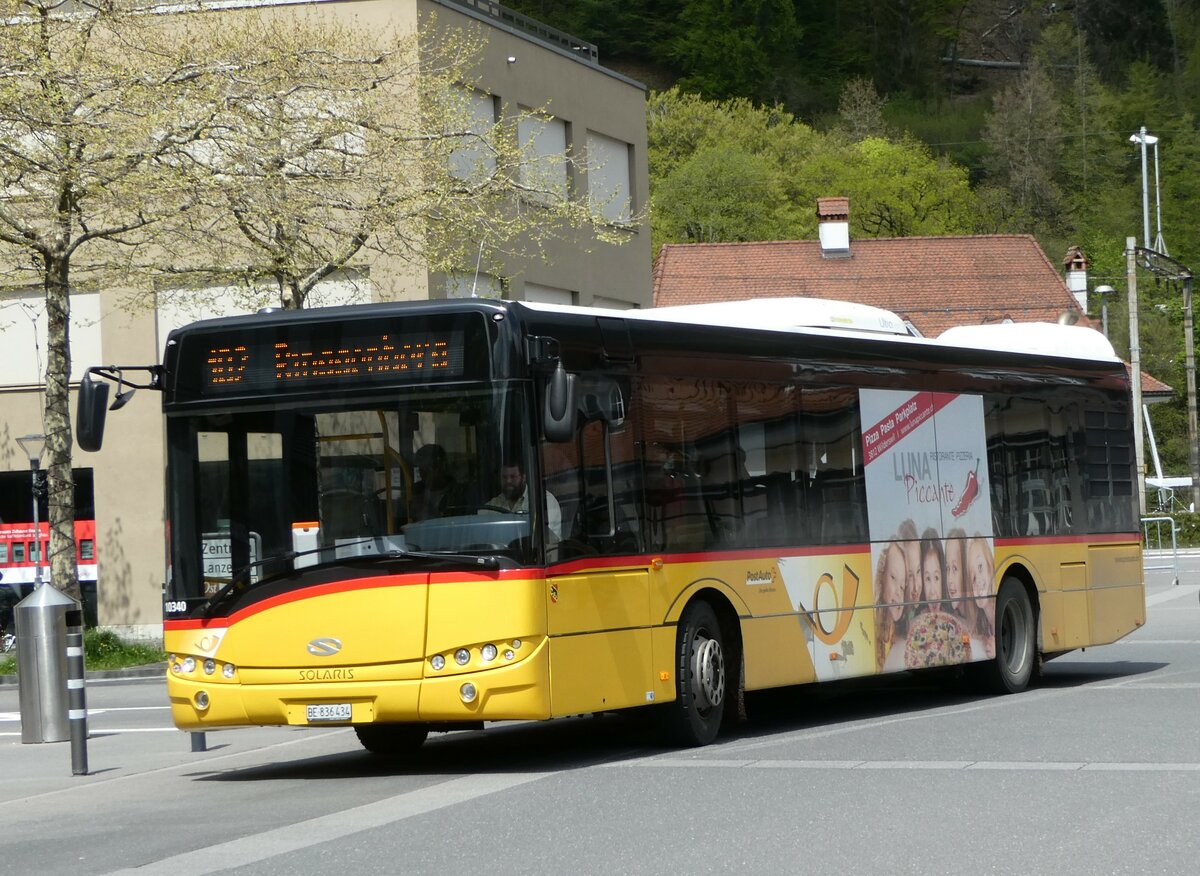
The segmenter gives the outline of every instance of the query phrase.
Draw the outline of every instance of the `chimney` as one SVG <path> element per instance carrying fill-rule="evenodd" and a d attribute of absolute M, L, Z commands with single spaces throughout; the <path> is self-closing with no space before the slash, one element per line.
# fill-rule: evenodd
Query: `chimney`
<path fill-rule="evenodd" d="M 849 197 L 830 197 L 817 199 L 818 229 L 822 258 L 845 258 L 850 256 L 849 223 Z"/>
<path fill-rule="evenodd" d="M 1066 274 L 1066 285 L 1075 298 L 1082 313 L 1086 314 L 1088 310 L 1087 277 L 1088 262 L 1080 246 L 1071 246 L 1067 251 L 1064 261 L 1064 267 Z"/>

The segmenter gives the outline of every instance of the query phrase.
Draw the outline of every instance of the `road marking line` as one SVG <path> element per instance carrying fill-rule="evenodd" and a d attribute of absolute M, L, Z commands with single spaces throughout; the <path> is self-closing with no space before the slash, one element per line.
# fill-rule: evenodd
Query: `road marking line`
<path fill-rule="evenodd" d="M 624 762 L 599 764 L 604 768 L 641 767 L 673 768 L 765 769 L 860 770 L 935 771 L 1057 771 L 1061 772 L 1096 771 L 1150 772 L 1200 772 L 1200 763 L 1168 762 L 1161 763 L 1145 762 L 1020 762 L 998 761 L 831 761 L 766 759 L 762 760 L 700 759 L 685 760 L 670 756 L 641 758 Z"/>
<path fill-rule="evenodd" d="M 1149 607 L 1180 598 L 1194 596 L 1200 592 L 1200 585 L 1176 585 L 1171 588 L 1147 597 L 1145 601 L 1146 606 Z"/>
<path fill-rule="evenodd" d="M 340 728 L 322 732 L 311 732 L 289 739 L 255 748 L 248 748 L 219 755 L 204 753 L 175 764 L 154 769 L 128 773 L 112 777 L 94 778 L 90 776 L 76 784 L 7 801 L 7 805 L 18 805 L 24 802 L 53 797 L 67 793 L 78 795 L 91 789 L 114 783 L 140 779 L 148 776 L 188 769 L 207 768 L 215 763 L 258 755 L 271 750 L 325 739 L 331 736 L 348 733 L 350 728 Z"/>
<path fill-rule="evenodd" d="M 1107 690 L 1119 688 L 1132 691 L 1149 690 L 1169 690 L 1192 689 L 1200 689 L 1200 682 L 1181 682 L 1173 683 L 1145 682 L 1131 685 L 1122 684 L 1096 684 L 1091 686 L 1095 689 Z"/>
<path fill-rule="evenodd" d="M 206 847 L 132 868 L 114 871 L 112 876 L 146 876 L 156 874 L 167 876 L 195 876 L 241 867 L 338 839 L 367 830 L 387 826 L 402 820 L 504 791 L 556 774 L 552 771 L 515 774 L 491 773 L 469 775 L 372 803 Z"/>
<path fill-rule="evenodd" d="M 89 709 L 89 713 L 94 715 L 109 712 L 148 711 L 168 711 L 171 707 L 168 705 L 160 705 L 158 706 L 120 707 L 102 707 Z"/>

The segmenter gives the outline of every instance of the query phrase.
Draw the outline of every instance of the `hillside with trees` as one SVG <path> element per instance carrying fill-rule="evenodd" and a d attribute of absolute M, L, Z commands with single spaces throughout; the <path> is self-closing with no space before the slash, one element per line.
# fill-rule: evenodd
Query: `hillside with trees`
<path fill-rule="evenodd" d="M 1129 137 L 1143 126 L 1158 139 L 1158 183 L 1163 235 L 1171 257 L 1196 270 L 1200 255 L 1188 210 L 1200 188 L 1200 0 L 1024 2 L 986 0 L 512 0 L 510 6 L 598 45 L 602 64 L 647 83 L 652 225 L 656 248 L 665 243 L 814 237 L 816 196 L 850 195 L 852 233 L 858 236 L 982 233 L 1032 233 L 1054 262 L 1078 244 L 1089 257 L 1091 287 L 1107 284 L 1119 291 L 1108 300 L 1111 334 L 1118 349 L 1127 349 L 1125 238 L 1143 239 L 1142 154 Z M 1151 409 L 1165 468 L 1181 474 L 1187 469 L 1181 288 L 1146 274 L 1139 279 L 1142 366 L 1177 389 L 1177 400 Z M 1156 233 L 1153 151 L 1148 166 L 1152 242 Z"/>

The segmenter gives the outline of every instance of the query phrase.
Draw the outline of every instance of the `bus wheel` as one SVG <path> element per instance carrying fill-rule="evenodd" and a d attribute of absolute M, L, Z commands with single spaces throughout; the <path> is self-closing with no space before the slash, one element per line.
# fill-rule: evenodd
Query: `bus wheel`
<path fill-rule="evenodd" d="M 667 728 L 671 741 L 684 746 L 701 746 L 712 742 L 719 735 L 728 685 L 723 641 L 719 622 L 715 612 L 707 602 L 697 601 L 685 608 L 678 625 L 676 664 L 676 700 L 669 705 Z"/>
<path fill-rule="evenodd" d="M 390 757 L 401 757 L 417 750 L 425 741 L 428 731 L 423 724 L 379 724 L 355 725 L 354 730 L 363 748 L 374 755 Z"/>
<path fill-rule="evenodd" d="M 1018 693 L 1028 686 L 1036 660 L 1036 639 L 1034 615 L 1027 591 L 1019 581 L 1013 578 L 1007 578 L 1002 581 L 996 600 L 995 621 L 995 639 L 996 657 L 988 666 L 986 676 L 989 687 L 999 693 Z"/>

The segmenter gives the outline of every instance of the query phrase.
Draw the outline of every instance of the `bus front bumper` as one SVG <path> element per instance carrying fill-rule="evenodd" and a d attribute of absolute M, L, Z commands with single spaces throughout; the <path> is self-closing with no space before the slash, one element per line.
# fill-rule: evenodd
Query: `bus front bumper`
<path fill-rule="evenodd" d="M 182 677 L 168 670 L 168 692 L 173 720 L 178 729 L 190 731 L 260 725 L 322 726 L 356 724 L 426 722 L 471 724 L 483 721 L 550 718 L 548 647 L 543 639 L 540 648 L 516 664 L 437 677 L 403 678 L 423 671 L 423 665 L 398 666 L 390 678 L 380 678 L 380 667 L 370 667 L 371 680 L 354 679 L 355 668 L 342 668 L 341 677 L 330 681 L 294 681 L 303 670 L 289 669 L 243 671 L 246 680 L 221 681 L 211 678 Z"/>

